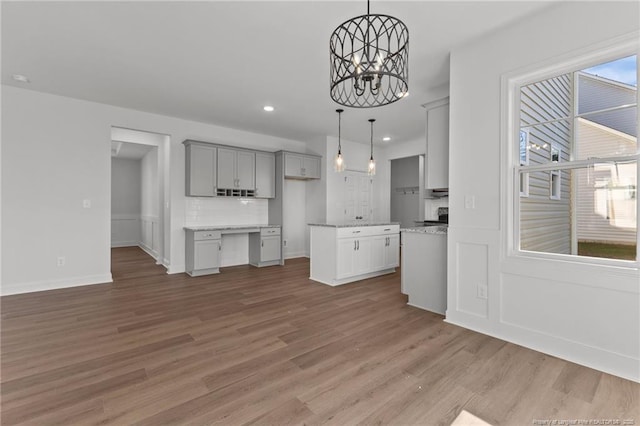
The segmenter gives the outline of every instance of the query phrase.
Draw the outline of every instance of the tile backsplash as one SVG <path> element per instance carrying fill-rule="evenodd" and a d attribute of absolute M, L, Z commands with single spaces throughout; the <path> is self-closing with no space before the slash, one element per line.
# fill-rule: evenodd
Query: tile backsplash
<path fill-rule="evenodd" d="M 215 197 L 211 198 L 197 197 L 186 197 L 185 214 L 185 226 L 191 226 L 214 225 L 243 225 L 264 224 L 268 224 L 268 200 L 264 199 L 240 198 L 231 198 Z"/>

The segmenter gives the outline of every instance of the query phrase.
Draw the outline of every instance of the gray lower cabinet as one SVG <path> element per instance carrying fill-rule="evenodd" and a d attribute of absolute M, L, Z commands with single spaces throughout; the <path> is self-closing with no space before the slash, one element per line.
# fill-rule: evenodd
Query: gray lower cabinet
<path fill-rule="evenodd" d="M 249 235 L 249 262 L 251 265 L 261 267 L 266 266 L 279 265 L 281 261 L 281 235 L 280 228 L 271 227 L 273 228 L 262 228 L 259 233 L 253 233 Z"/>
<path fill-rule="evenodd" d="M 220 231 L 198 231 L 186 230 L 186 272 L 192 276 L 197 276 L 215 273 L 219 273 L 221 244 L 221 235 Z"/>
<path fill-rule="evenodd" d="M 185 141 L 186 169 L 186 195 L 191 196 L 212 197 L 216 195 L 216 179 L 217 175 L 216 171 L 217 163 L 217 148 L 208 144 L 200 143 L 193 141 Z"/>

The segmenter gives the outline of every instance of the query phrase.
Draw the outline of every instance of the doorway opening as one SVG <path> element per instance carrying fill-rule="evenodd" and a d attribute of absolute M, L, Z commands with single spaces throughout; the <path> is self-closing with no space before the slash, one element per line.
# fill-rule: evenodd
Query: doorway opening
<path fill-rule="evenodd" d="M 400 223 L 400 228 L 408 228 L 417 226 L 418 223 L 424 221 L 424 182 L 423 178 L 424 172 L 424 157 L 419 155 L 404 158 L 394 159 L 390 161 L 390 187 L 391 191 L 390 198 L 390 221 Z"/>
<path fill-rule="evenodd" d="M 111 248 L 130 247 L 138 247 L 155 260 L 156 264 L 168 265 L 165 240 L 168 235 L 167 228 L 166 199 L 165 192 L 168 187 L 166 180 L 168 172 L 166 151 L 169 147 L 170 136 L 151 132 L 113 127 L 111 133 Z"/>

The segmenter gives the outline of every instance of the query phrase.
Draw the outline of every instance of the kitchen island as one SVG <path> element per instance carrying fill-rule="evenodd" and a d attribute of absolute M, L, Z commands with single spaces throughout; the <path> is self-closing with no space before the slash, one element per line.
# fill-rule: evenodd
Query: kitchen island
<path fill-rule="evenodd" d="M 444 315 L 447 307 L 447 225 L 427 226 L 402 229 L 402 244 L 403 248 L 402 265 L 401 292 L 407 295 L 409 305 Z"/>
<path fill-rule="evenodd" d="M 399 262 L 399 224 L 386 222 L 340 222 L 338 223 L 310 223 L 310 279 L 329 285 L 335 286 L 395 272 Z"/>

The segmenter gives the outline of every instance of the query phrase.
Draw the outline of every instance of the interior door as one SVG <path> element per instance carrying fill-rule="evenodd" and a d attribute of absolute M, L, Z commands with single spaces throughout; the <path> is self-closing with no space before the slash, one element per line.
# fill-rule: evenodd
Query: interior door
<path fill-rule="evenodd" d="M 344 181 L 344 191 L 345 199 L 344 220 L 348 222 L 359 220 L 366 221 L 372 219 L 372 180 L 365 172 L 350 172 L 345 174 Z"/>

